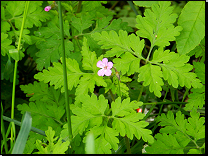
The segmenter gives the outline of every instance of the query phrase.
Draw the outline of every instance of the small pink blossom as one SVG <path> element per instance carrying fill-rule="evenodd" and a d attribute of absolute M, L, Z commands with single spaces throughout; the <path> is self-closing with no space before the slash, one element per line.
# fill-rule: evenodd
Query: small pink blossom
<path fill-rule="evenodd" d="M 101 68 L 103 68 L 99 70 L 98 73 L 99 76 L 105 76 L 103 75 L 110 76 L 112 72 L 111 69 L 113 67 L 113 63 L 112 62 L 108 62 L 108 59 L 107 58 L 103 58 L 103 60 L 102 61 L 98 61 L 97 63 L 97 67 Z"/>
<path fill-rule="evenodd" d="M 51 6 L 46 6 L 44 10 L 47 11 L 49 11 L 51 8 Z"/>

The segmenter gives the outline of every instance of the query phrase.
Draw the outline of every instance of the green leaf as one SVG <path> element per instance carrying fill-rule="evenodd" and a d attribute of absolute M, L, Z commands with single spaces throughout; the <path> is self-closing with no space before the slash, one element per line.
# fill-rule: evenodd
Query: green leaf
<path fill-rule="evenodd" d="M 42 22 L 45 22 L 53 17 L 53 14 L 50 12 L 48 12 L 44 11 L 44 10 L 41 5 L 42 5 L 42 1 L 31 1 L 29 5 L 29 7 L 27 17 L 26 19 L 24 28 L 32 28 L 33 26 L 34 25 L 38 27 L 40 27 L 42 26 Z M 14 18 L 15 22 L 15 26 L 19 29 L 21 28 L 22 20 L 23 16 L 21 14 L 23 13 L 24 7 L 24 6 L 21 7 L 22 3 L 21 1 L 16 1 L 16 5 L 15 3 L 10 4 L 10 6 L 14 7 L 17 11 L 14 13 L 12 13 L 12 16 L 16 18 Z"/>
<path fill-rule="evenodd" d="M 62 50 L 61 44 L 60 29 L 53 21 L 49 22 L 48 23 L 48 27 L 41 27 L 37 32 L 36 30 L 35 35 L 40 37 L 43 38 L 44 36 L 44 39 L 37 42 L 36 45 L 40 50 L 40 51 L 36 53 L 36 55 L 38 58 L 36 61 L 38 70 L 42 70 L 44 66 L 47 69 L 49 67 L 51 62 L 58 62 L 59 59 L 62 54 L 61 52 Z M 74 49 L 74 46 L 72 42 L 67 39 L 64 40 L 66 57 L 69 56 L 70 56 L 71 51 L 75 50 Z M 65 33 L 65 35 L 70 35 L 67 33 Z"/>
<path fill-rule="evenodd" d="M 91 20 L 94 18 L 89 12 L 84 12 L 80 13 L 81 15 L 81 17 L 80 18 L 73 16 L 71 20 L 72 20 L 71 23 L 71 25 L 79 31 L 79 34 L 82 34 L 83 30 L 87 29 L 88 28 L 93 24 L 91 23 L 95 23 Z"/>
<path fill-rule="evenodd" d="M 155 139 L 157 139 L 152 145 L 145 148 L 145 149 L 147 152 L 147 154 L 184 154 L 183 150 L 188 143 L 187 138 L 185 141 L 187 142 L 183 143 L 184 140 L 181 140 L 181 137 L 184 137 L 180 134 L 182 133 L 171 134 L 167 135 L 166 133 L 161 134 L 159 133 L 155 135 Z"/>
<path fill-rule="evenodd" d="M 146 86 L 150 85 L 149 86 L 150 93 L 151 92 L 155 91 L 154 92 L 154 94 L 159 97 L 161 97 L 162 86 L 164 85 L 163 81 L 161 77 L 163 77 L 163 75 L 161 71 L 161 68 L 158 66 L 153 65 L 149 64 L 147 64 L 139 68 L 138 73 L 139 71 L 138 82 L 144 81 L 143 85 Z"/>
<path fill-rule="evenodd" d="M 13 148 L 12 153 L 13 154 L 23 154 L 23 153 L 25 146 L 26 143 L 28 138 L 29 133 L 31 129 L 32 121 L 32 117 L 31 119 L 30 113 L 26 112 L 23 117 L 23 119 L 19 133 L 17 137 L 17 139 Z"/>
<path fill-rule="evenodd" d="M 72 116 L 72 126 L 73 136 L 75 136 L 79 133 L 81 136 L 83 132 L 84 130 L 85 132 L 86 127 L 87 129 L 89 124 L 91 128 L 97 125 L 98 126 L 102 124 L 102 117 L 106 108 L 108 103 L 106 99 L 105 99 L 103 95 L 100 96 L 98 101 L 96 95 L 92 94 L 92 96 L 91 97 L 87 95 L 83 96 L 81 100 L 82 104 L 82 108 L 77 107 L 73 108 L 72 107 L 72 112 L 77 116 Z"/>
<path fill-rule="evenodd" d="M 201 57 L 199 56 L 205 57 L 205 36 L 201 41 L 199 45 L 197 46 L 187 54 L 190 56 L 195 55 L 196 58 Z M 202 62 L 202 59 L 201 60 Z"/>
<path fill-rule="evenodd" d="M 142 60 L 134 56 L 130 53 L 127 53 L 127 52 L 123 54 L 122 53 L 121 58 L 116 58 L 113 60 L 115 64 L 114 65 L 119 72 L 120 70 L 123 76 L 126 72 L 128 76 L 129 75 L 133 74 L 138 71 L 138 70 L 140 66 L 140 60 Z"/>
<path fill-rule="evenodd" d="M 93 66 L 96 65 L 97 61 L 96 53 L 95 52 L 91 52 L 88 45 L 87 40 L 84 36 L 82 50 L 81 52 L 83 57 L 83 62 L 82 60 L 83 64 L 82 65 L 84 70 L 90 70 L 95 71 L 97 67 Z"/>
<path fill-rule="evenodd" d="M 174 120 L 174 116 L 172 112 L 170 111 L 168 111 L 167 118 L 164 113 L 160 116 L 159 116 L 155 119 L 159 122 L 159 126 L 166 126 L 160 130 L 160 133 L 174 134 L 179 131 L 182 134 L 190 141 L 196 141 L 200 139 L 205 138 L 205 128 L 204 124 L 205 122 L 205 118 L 203 117 L 199 118 L 200 114 L 198 113 L 197 113 L 196 109 L 192 109 L 191 115 L 192 116 L 188 118 L 188 122 L 187 123 L 187 119 L 184 119 L 184 115 L 179 111 L 176 113 L 176 117 Z M 192 136 L 193 138 L 193 139 L 190 137 L 188 135 Z"/>
<path fill-rule="evenodd" d="M 118 136 L 118 132 L 117 132 L 113 129 L 106 126 L 101 126 L 99 127 L 97 126 L 93 128 L 89 131 L 90 134 L 90 132 L 94 134 L 95 141 L 95 145 L 96 153 L 99 154 L 111 154 L 111 150 L 109 149 L 114 148 L 112 149 L 116 150 L 118 149 L 118 145 L 119 141 L 117 137 L 115 136 Z"/>
<path fill-rule="evenodd" d="M 202 86 L 199 79 L 195 78 L 198 76 L 194 73 L 189 71 L 191 71 L 193 67 L 193 66 L 187 63 L 189 60 L 189 56 L 185 55 L 180 55 L 177 53 L 173 52 L 169 52 L 169 50 L 165 50 L 164 53 L 162 48 L 159 48 L 157 51 L 156 49 L 153 55 L 153 59 L 149 62 L 157 64 L 162 67 L 163 75 L 164 79 L 168 81 L 169 84 L 176 88 L 178 87 L 178 83 L 182 88 L 184 85 L 188 88 L 190 88 L 192 86 L 195 88 L 201 88 Z M 162 62 L 163 60 L 163 64 L 158 64 L 158 62 Z"/>
<path fill-rule="evenodd" d="M 111 104 L 112 110 L 112 115 L 113 119 L 114 119 L 112 124 L 114 129 L 118 132 L 119 132 L 121 136 L 125 136 L 126 135 L 131 139 L 133 139 L 133 134 L 139 141 L 142 136 L 143 141 L 149 141 L 147 142 L 153 143 L 154 139 L 153 138 L 150 134 L 151 134 L 151 131 L 143 128 L 149 124 L 147 122 L 143 121 L 138 121 L 141 120 L 146 115 L 141 113 L 136 113 L 135 109 L 140 108 L 138 107 L 142 105 L 142 102 L 140 102 L 132 101 L 130 104 L 130 99 L 128 98 L 123 100 L 121 104 L 121 98 L 119 97 Z"/>
<path fill-rule="evenodd" d="M 55 85 L 55 88 L 53 89 L 61 88 L 61 92 L 64 92 L 63 72 L 63 68 L 61 63 L 57 62 L 59 63 L 54 62 L 53 65 L 53 67 L 49 67 L 48 70 L 44 69 L 43 72 L 40 72 L 34 76 L 34 78 L 39 80 L 40 81 L 44 81 L 44 83 L 46 83 L 50 82 L 50 85 Z M 83 73 L 79 68 L 78 62 L 73 59 L 68 58 L 67 60 L 66 58 L 67 75 L 68 85 L 68 89 L 72 90 L 73 86 L 75 87 L 78 85 L 79 79 L 82 75 Z"/>
<path fill-rule="evenodd" d="M 130 102 L 130 98 L 124 99 L 121 104 L 121 99 L 119 96 L 115 101 L 115 102 L 113 101 L 111 105 L 112 111 L 112 116 L 118 116 L 122 117 L 126 115 L 130 115 L 128 114 L 135 112 L 135 109 L 139 108 L 139 105 L 140 107 L 143 103 L 142 102 L 138 102 L 134 101 Z"/>
<path fill-rule="evenodd" d="M 53 86 L 49 87 L 47 86 L 49 85 L 42 82 L 38 82 L 34 81 L 34 84 L 29 83 L 28 85 L 21 85 L 20 87 L 23 92 L 28 94 L 26 94 L 26 97 L 30 97 L 29 101 L 39 102 L 40 101 L 47 103 L 51 105 L 55 105 L 54 104 L 61 106 L 64 106 L 65 104 L 65 98 L 64 94 L 61 94 L 60 89 L 56 90 L 55 90 Z"/>
<path fill-rule="evenodd" d="M 197 108 L 201 109 L 205 104 L 205 86 L 201 87 L 203 88 L 192 88 L 191 91 L 192 93 L 188 95 L 188 103 L 186 104 L 184 109 L 187 110 L 191 110 L 194 108 L 192 107 L 199 109 Z"/>
<path fill-rule="evenodd" d="M 195 48 L 201 41 L 204 38 L 205 34 L 205 2 L 203 1 L 191 1 L 186 4 L 181 13 L 178 20 L 178 25 L 183 27 L 183 30 L 181 31 L 181 35 L 176 38 L 176 46 L 179 54 L 185 54 L 189 52 Z"/>
<path fill-rule="evenodd" d="M 19 53 L 17 49 L 10 49 L 9 52 L 10 57 L 12 57 L 15 61 L 19 61 L 20 60 L 25 56 L 23 52 L 20 50 L 19 49 Z"/>
<path fill-rule="evenodd" d="M 187 134 L 191 136 L 196 140 L 198 140 L 202 138 L 205 138 L 205 117 L 200 117 L 200 113 L 197 112 L 196 109 L 192 109 L 192 111 L 190 113 L 191 117 L 188 118 L 188 122 L 189 122 L 186 126 L 187 130 Z"/>
<path fill-rule="evenodd" d="M 133 34 L 132 34 L 128 36 L 126 31 L 120 30 L 119 31 L 119 35 L 114 31 L 113 30 L 109 32 L 103 31 L 100 33 L 97 32 L 92 34 L 91 36 L 97 41 L 99 41 L 98 44 L 103 46 L 100 48 L 105 49 L 111 49 L 109 52 L 108 50 L 104 56 L 109 57 L 115 56 L 116 55 L 118 57 L 125 52 L 129 52 L 135 55 L 141 59 L 144 59 L 141 55 L 144 45 L 144 40 L 139 41 L 141 39 Z"/>
<path fill-rule="evenodd" d="M 4 55 L 8 54 L 10 49 L 15 49 L 15 48 L 12 44 L 11 46 L 12 40 L 7 39 L 8 36 L 9 35 L 2 32 L 1 35 L 1 55 L 6 56 Z"/>
<path fill-rule="evenodd" d="M 93 133 L 89 133 L 86 138 L 85 153 L 88 154 L 96 154 L 95 151 L 95 142 Z"/>
<path fill-rule="evenodd" d="M 202 62 L 193 62 L 194 67 L 195 69 L 195 73 L 196 73 L 198 78 L 202 81 L 203 84 L 205 84 L 205 64 Z"/>
<path fill-rule="evenodd" d="M 158 1 L 133 1 L 135 5 L 143 7 L 150 7 L 154 4 L 158 4 Z"/>
<path fill-rule="evenodd" d="M 145 17 L 140 16 L 142 15 L 138 15 L 136 20 L 138 24 L 135 26 L 139 29 L 136 33 L 138 36 L 149 39 L 152 47 L 156 45 L 162 47 L 170 45 L 169 41 L 175 41 L 175 36 L 177 36 L 181 33 L 178 32 L 182 30 L 182 27 L 179 26 L 175 27 L 173 25 L 177 17 L 177 14 L 172 14 L 173 7 L 170 7 L 171 2 L 165 1 L 167 2 L 161 1 L 160 0 L 159 4 L 153 4 L 151 8 L 152 8 L 152 12 L 150 9 L 146 9 L 144 13 Z"/>
<path fill-rule="evenodd" d="M 65 153 L 68 149 L 70 142 L 68 141 L 62 143 L 62 138 L 59 139 L 57 143 L 55 143 L 53 142 L 57 140 L 57 137 L 55 138 L 54 139 L 55 131 L 51 129 L 53 128 L 49 126 L 47 131 L 45 131 L 46 136 L 46 140 L 47 139 L 49 143 L 47 144 L 44 143 L 38 139 L 37 141 L 36 139 L 36 146 L 39 151 L 32 154 L 65 154 Z M 44 145 L 45 145 L 45 147 L 41 146 Z"/>

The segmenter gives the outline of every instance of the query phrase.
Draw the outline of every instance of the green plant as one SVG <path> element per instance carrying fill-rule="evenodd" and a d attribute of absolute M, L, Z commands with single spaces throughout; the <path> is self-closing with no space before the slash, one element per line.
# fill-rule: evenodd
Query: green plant
<path fill-rule="evenodd" d="M 2 122 L 2 153 L 10 154 L 15 143 L 15 125 L 19 123 L 15 119 L 20 120 L 20 115 L 30 111 L 32 119 L 32 128 L 23 153 L 46 154 L 62 154 L 66 153 L 75 154 L 91 153 L 100 154 L 117 154 L 128 153 L 137 154 L 145 153 L 185 153 L 191 154 L 200 153 L 205 153 L 205 125 L 204 121 L 205 89 L 205 2 L 192 1 L 188 2 L 152 1 L 145 2 L 139 1 L 129 2 L 117 7 L 113 12 L 107 8 L 107 4 L 112 4 L 111 10 L 120 3 L 101 1 L 64 1 L 56 3 L 56 1 L 31 1 L 29 6 L 27 2 L 17 1 L 13 2 L 1 1 L 1 12 L 1 40 L 2 69 L 1 86 L 6 86 L 2 90 L 2 106 L 3 110 L 1 116 L 12 124 L 7 125 Z M 32 75 L 31 81 L 23 82 L 22 69 L 26 66 Z M 15 89 L 17 85 L 26 94 L 26 98 L 15 99 Z M 10 109 L 12 114 L 10 119 L 6 117 Z M 13 94 L 9 93 L 13 82 Z M 11 133 L 11 141 L 8 145 L 9 135 Z M 138 107 L 143 112 L 137 112 Z"/>

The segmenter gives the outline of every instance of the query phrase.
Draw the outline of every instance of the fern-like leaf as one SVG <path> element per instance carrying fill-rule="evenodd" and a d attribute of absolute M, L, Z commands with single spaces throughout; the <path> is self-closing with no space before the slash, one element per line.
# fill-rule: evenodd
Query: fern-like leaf
<path fill-rule="evenodd" d="M 193 142 L 194 146 L 190 149 L 188 153 L 191 153 L 195 151 L 194 149 L 198 149 L 199 145 L 197 144 L 197 140 L 205 138 L 205 127 L 204 122 L 205 124 L 205 118 L 200 116 L 199 112 L 198 114 L 195 108 L 190 113 L 191 117 L 187 118 L 189 119 L 184 119 L 184 115 L 179 111 L 176 113 L 176 117 L 174 120 L 174 114 L 170 111 L 168 111 L 167 116 L 164 114 L 161 115 L 156 118 L 156 121 L 160 122 L 159 125 L 165 127 L 161 129 L 160 128 L 160 133 L 164 133 L 162 134 L 164 135 L 158 134 L 154 137 L 157 139 L 151 146 L 146 148 L 147 152 L 150 153 L 161 153 L 159 154 L 166 153 L 170 153 L 175 154 L 179 153 L 184 154 L 184 150 L 188 144 L 189 142 Z M 158 146 L 162 148 L 158 149 Z"/>
<path fill-rule="evenodd" d="M 146 86 L 150 85 L 149 86 L 150 93 L 151 92 L 155 91 L 154 92 L 154 94 L 159 97 L 161 97 L 162 85 L 163 87 L 164 83 L 162 79 L 163 75 L 162 76 L 161 68 L 157 66 L 151 64 L 147 64 L 147 65 L 142 66 L 138 71 L 140 74 L 138 78 L 138 82 L 144 81 L 143 85 Z"/>
<path fill-rule="evenodd" d="M 144 45 L 144 40 L 139 41 L 141 39 L 133 34 L 132 34 L 128 36 L 126 31 L 121 30 L 120 29 L 118 34 L 114 31 L 113 30 L 109 32 L 103 31 L 100 33 L 97 32 L 92 34 L 91 36 L 96 40 L 97 40 L 99 45 L 103 45 L 100 47 L 103 49 L 111 49 L 109 52 L 108 50 L 104 56 L 109 57 L 115 56 L 116 55 L 118 57 L 125 52 L 129 52 L 135 55 L 139 58 L 142 59 L 141 53 L 143 49 Z"/>
<path fill-rule="evenodd" d="M 173 41 L 175 40 L 175 36 L 177 36 L 181 33 L 178 32 L 182 30 L 182 27 L 179 26 L 175 27 L 173 25 L 177 17 L 177 14 L 172 14 L 173 7 L 170 7 L 171 2 L 167 2 L 161 1 L 160 0 L 159 5 L 154 3 L 151 7 L 152 11 L 149 9 L 146 10 L 144 14 L 146 16 L 144 17 L 140 16 L 142 15 L 138 15 L 136 20 L 138 24 L 136 26 L 139 30 L 135 33 L 139 36 L 142 37 L 147 38 L 150 40 L 151 44 L 152 47 L 156 45 L 162 47 L 170 45 L 169 41 Z"/>

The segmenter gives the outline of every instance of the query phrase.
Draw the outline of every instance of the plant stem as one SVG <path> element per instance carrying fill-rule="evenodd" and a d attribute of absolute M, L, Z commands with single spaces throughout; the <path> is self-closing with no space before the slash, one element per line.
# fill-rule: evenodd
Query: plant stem
<path fill-rule="evenodd" d="M 141 97 L 143 90 L 144 87 L 143 84 L 139 94 L 137 101 L 139 101 Z"/>
<path fill-rule="evenodd" d="M 82 1 L 79 1 L 78 4 L 77 13 L 79 13 L 81 9 L 81 7 Z"/>
<path fill-rule="evenodd" d="M 130 6 L 136 15 L 138 15 L 138 13 L 134 6 L 135 5 L 131 2 L 133 1 L 127 1 Z"/>
<path fill-rule="evenodd" d="M 149 116 L 150 114 L 153 110 L 156 105 L 152 105 L 150 109 L 146 115 L 143 119 L 144 120 L 146 120 Z"/>
<path fill-rule="evenodd" d="M 63 71 L 64 82 L 65 96 L 66 111 L 67 115 L 68 128 L 69 140 L 71 144 L 71 142 L 73 137 L 72 135 L 71 118 L 70 110 L 69 99 L 68 89 L 67 80 L 67 74 L 66 65 L 65 54 L 64 37 L 64 32 L 63 25 L 62 14 L 61 5 L 61 1 L 58 1 L 58 7 L 59 15 L 59 19 L 61 38 L 62 53 L 62 57 Z"/>
<path fill-rule="evenodd" d="M 19 58 L 18 60 L 15 60 L 15 65 L 14 72 L 13 83 L 12 98 L 12 104 L 11 115 L 11 119 L 14 119 L 14 113 L 15 97 L 15 90 L 16 82 L 17 68 L 18 62 L 20 58 L 20 54 L 19 50 L 20 52 L 21 39 L 23 32 L 23 30 L 27 14 L 28 9 L 29 7 L 29 3 L 31 2 L 27 1 L 26 0 L 25 6 L 23 18 L 22 24 L 20 32 L 19 40 L 17 50 L 18 50 Z M 15 126 L 14 122 L 10 123 L 12 124 L 11 133 L 11 147 L 13 143 L 13 142 L 15 139 Z M 14 138 L 12 137 L 14 136 Z M 14 132 L 14 135 L 13 134 Z"/>
<path fill-rule="evenodd" d="M 125 137 L 125 141 L 127 149 L 127 154 L 131 154 L 130 144 L 129 139 L 126 135 Z"/>

